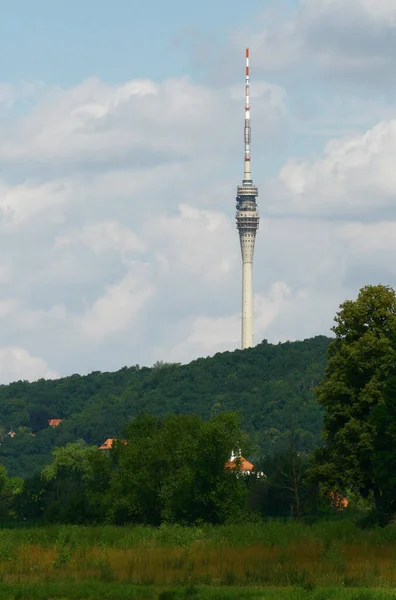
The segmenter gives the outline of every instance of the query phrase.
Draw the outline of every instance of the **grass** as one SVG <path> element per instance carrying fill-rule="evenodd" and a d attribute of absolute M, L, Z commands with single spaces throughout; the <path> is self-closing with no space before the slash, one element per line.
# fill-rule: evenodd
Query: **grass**
<path fill-rule="evenodd" d="M 230 588 L 226 589 L 213 587 L 179 587 L 163 588 L 116 584 L 111 584 L 104 586 L 98 583 L 72 584 L 47 584 L 19 585 L 6 585 L 0 586 L 0 600 L 136 600 L 298 600 L 395 600 L 396 596 L 391 590 L 377 589 L 364 590 L 358 589 L 321 588 L 310 591 L 298 587 L 274 588 Z"/>
<path fill-rule="evenodd" d="M 178 526 L 164 526 L 157 529 L 145 527 L 90 527 L 56 526 L 28 529 L 0 530 L 0 598 L 96 598 L 110 598 L 156 598 L 163 594 L 159 600 L 176 600 L 189 594 L 198 598 L 236 597 L 238 590 L 238 598 L 295 598 L 367 600 L 371 598 L 396 598 L 396 525 L 391 525 L 382 529 L 362 530 L 347 520 L 319 523 L 311 526 L 273 521 L 264 523 L 228 526 L 185 528 Z M 275 588 L 277 593 L 270 596 L 268 591 Z M 393 596 L 387 592 L 394 588 Z"/>

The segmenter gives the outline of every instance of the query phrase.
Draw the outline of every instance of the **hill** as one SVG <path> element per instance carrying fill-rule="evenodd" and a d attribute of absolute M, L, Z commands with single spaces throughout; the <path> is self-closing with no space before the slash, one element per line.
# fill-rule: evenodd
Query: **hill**
<path fill-rule="evenodd" d="M 241 412 L 246 430 L 250 433 L 258 454 L 269 452 L 280 446 L 292 423 L 298 433 L 300 448 L 308 451 L 321 442 L 322 411 L 313 397 L 313 387 L 322 379 L 327 361 L 327 349 L 331 340 L 323 335 L 299 342 L 289 342 L 273 345 L 265 341 L 250 350 L 219 353 L 212 357 L 198 359 L 187 365 L 157 363 L 151 368 L 134 366 L 111 373 L 94 372 L 85 376 L 75 375 L 57 380 L 41 380 L 31 383 L 21 381 L 0 387 L 0 463 L 6 466 L 10 475 L 29 476 L 49 462 L 53 447 L 80 440 L 99 446 L 106 438 L 118 436 L 126 422 L 142 411 L 163 415 L 169 413 L 195 413 L 205 418 L 223 410 L 237 410 Z M 63 420 L 58 427 L 48 427 L 49 418 Z M 14 438 L 7 434 L 12 430 L 15 434 Z"/>

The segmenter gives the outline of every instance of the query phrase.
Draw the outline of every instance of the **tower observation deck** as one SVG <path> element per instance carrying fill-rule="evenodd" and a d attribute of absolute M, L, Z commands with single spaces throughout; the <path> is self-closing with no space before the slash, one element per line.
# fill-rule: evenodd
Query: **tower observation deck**
<path fill-rule="evenodd" d="M 242 259 L 242 321 L 241 344 L 242 349 L 253 346 L 254 335 L 253 330 L 253 259 L 256 235 L 259 225 L 259 217 L 256 199 L 258 195 L 258 188 L 254 185 L 251 175 L 250 150 L 251 138 L 250 111 L 250 85 L 249 62 L 249 51 L 247 47 L 246 55 L 245 98 L 244 150 L 244 177 L 241 184 L 237 186 L 236 209 L 236 223 L 239 234 Z"/>

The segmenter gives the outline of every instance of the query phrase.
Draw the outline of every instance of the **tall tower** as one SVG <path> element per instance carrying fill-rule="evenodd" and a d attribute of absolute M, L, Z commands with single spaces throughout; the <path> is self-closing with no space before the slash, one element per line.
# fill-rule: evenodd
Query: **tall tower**
<path fill-rule="evenodd" d="M 253 287 L 252 283 L 253 275 L 253 260 L 255 240 L 259 224 L 259 217 L 256 199 L 258 195 L 258 189 L 253 183 L 251 176 L 250 151 L 251 134 L 250 117 L 250 87 L 249 64 L 249 50 L 247 47 L 246 52 L 245 104 L 244 145 L 244 176 L 241 184 L 237 187 L 236 210 L 236 221 L 239 234 L 242 258 L 242 334 L 241 345 L 242 349 L 253 347 Z"/>

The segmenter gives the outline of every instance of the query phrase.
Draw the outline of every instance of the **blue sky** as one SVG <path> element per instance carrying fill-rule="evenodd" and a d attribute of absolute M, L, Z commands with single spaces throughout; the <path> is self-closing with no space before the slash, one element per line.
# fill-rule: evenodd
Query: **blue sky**
<path fill-rule="evenodd" d="M 260 227 L 256 242 L 254 274 L 255 340 L 285 341 L 329 332 L 339 304 L 368 283 L 396 284 L 396 172 L 393 165 L 396 152 L 396 3 L 392 0 L 309 0 L 240 3 L 220 0 L 154 2 L 16 1 L 2 3 L 0 43 L 0 382 L 116 369 L 129 364 L 152 364 L 159 359 L 182 362 L 240 346 L 240 247 L 234 221 L 236 187 L 242 177 L 244 48 L 251 46 L 252 174 L 259 187 Z"/>
<path fill-rule="evenodd" d="M 235 28 L 246 19 L 250 20 L 262 7 L 262 1 L 252 0 L 248 3 L 224 0 L 192 2 L 178 0 L 137 2 L 133 0 L 116 0 L 112 3 L 105 0 L 37 0 L 33 3 L 29 0 L 6 0 L 2 5 L 2 16 L 0 24 L 1 53 L 0 66 L 3 77 L 8 79 L 31 78 L 64 85 L 74 84 L 86 77 L 95 75 L 109 82 L 119 82 L 129 78 L 148 77 L 159 79 L 170 76 L 188 75 L 194 76 L 190 69 L 185 47 L 177 43 L 186 30 L 196 29 L 204 34 L 214 35 L 217 40 L 224 40 L 231 28 Z"/>

